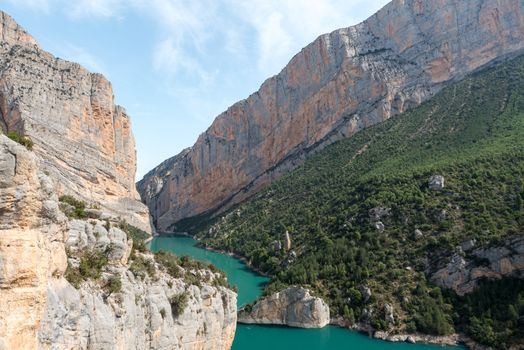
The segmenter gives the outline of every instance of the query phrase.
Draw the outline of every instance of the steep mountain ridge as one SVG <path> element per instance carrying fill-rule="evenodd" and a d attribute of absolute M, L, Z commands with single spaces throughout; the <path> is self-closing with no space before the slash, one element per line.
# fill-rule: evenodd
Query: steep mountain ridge
<path fill-rule="evenodd" d="M 501 59 L 516 55 L 523 49 L 524 19 L 524 5 L 523 1 L 483 0 L 440 0 L 434 1 L 394 0 L 367 20 L 353 27 L 338 30 L 320 37 L 294 57 L 281 73 L 267 80 L 256 93 L 235 104 L 217 118 L 206 132 L 200 136 L 193 147 L 166 161 L 146 175 L 137 185 L 143 201 L 149 206 L 155 224 L 159 231 L 171 231 L 176 229 L 175 223 L 188 217 L 216 214 L 252 195 L 327 145 L 352 135 L 359 130 L 381 122 L 426 100 L 450 82 L 461 78 L 466 74 Z"/>

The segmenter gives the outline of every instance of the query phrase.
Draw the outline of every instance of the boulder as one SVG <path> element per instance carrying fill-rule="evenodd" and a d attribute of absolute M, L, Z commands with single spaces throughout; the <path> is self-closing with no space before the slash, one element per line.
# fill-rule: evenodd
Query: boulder
<path fill-rule="evenodd" d="M 285 234 L 284 243 L 285 241 L 284 246 L 285 250 L 288 251 L 291 249 L 291 239 L 290 235 L 288 231 L 286 231 Z"/>
<path fill-rule="evenodd" d="M 395 321 L 394 316 L 394 309 L 392 305 L 387 303 L 384 305 L 385 321 L 389 324 L 394 324 Z"/>
<path fill-rule="evenodd" d="M 434 175 L 430 177 L 428 185 L 429 185 L 429 189 L 435 191 L 440 191 L 444 189 L 444 177 L 441 175 Z"/>
<path fill-rule="evenodd" d="M 373 227 L 377 230 L 381 232 L 384 231 L 385 227 L 385 225 L 380 221 L 373 223 Z"/>
<path fill-rule="evenodd" d="M 413 238 L 414 240 L 418 240 L 422 238 L 423 238 L 424 235 L 423 234 L 421 230 L 419 229 L 415 229 L 413 233 Z"/>
<path fill-rule="evenodd" d="M 238 322 L 250 324 L 271 324 L 302 328 L 321 328 L 329 324 L 330 320 L 330 314 L 329 307 L 321 298 L 312 296 L 309 290 L 299 287 L 291 287 L 267 297 L 261 299 L 252 306 L 245 307 L 238 312 Z"/>

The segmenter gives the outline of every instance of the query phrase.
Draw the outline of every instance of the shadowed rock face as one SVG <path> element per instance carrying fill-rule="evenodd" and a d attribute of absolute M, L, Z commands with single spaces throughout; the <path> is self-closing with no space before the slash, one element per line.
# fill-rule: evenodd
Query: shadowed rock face
<path fill-rule="evenodd" d="M 115 105 L 111 84 L 101 74 L 92 74 L 77 64 L 61 60 L 42 50 L 33 38 L 5 13 L 0 12 L 0 123 L 0 127 L 5 133 L 15 131 L 31 138 L 35 144 L 34 151 L 41 160 L 39 166 L 60 184 L 59 192 L 74 195 L 90 203 L 99 205 L 136 226 L 150 232 L 147 208 L 140 203 L 135 187 L 136 155 L 134 138 L 131 129 L 131 122 L 123 108 Z"/>
<path fill-rule="evenodd" d="M 173 222 L 203 213 L 219 212 L 255 193 L 286 172 L 300 164 L 308 156 L 327 145 L 415 106 L 432 96 L 446 84 L 499 59 L 519 54 L 524 45 L 524 2 L 500 0 L 394 0 L 366 21 L 353 27 L 338 30 L 320 37 L 297 54 L 279 74 L 267 80 L 256 93 L 235 104 L 217 118 L 208 130 L 200 136 L 193 147 L 166 161 L 146 175 L 137 185 L 143 200 L 149 207 L 159 231 L 174 230 Z"/>

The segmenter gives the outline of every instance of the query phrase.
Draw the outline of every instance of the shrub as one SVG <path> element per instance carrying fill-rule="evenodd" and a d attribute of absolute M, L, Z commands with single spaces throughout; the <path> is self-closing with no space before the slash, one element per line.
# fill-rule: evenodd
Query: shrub
<path fill-rule="evenodd" d="M 108 280 L 105 286 L 106 291 L 110 294 L 117 293 L 121 291 L 122 285 L 120 277 L 116 275 L 112 275 Z"/>
<path fill-rule="evenodd" d="M 146 232 L 130 224 L 129 224 L 124 220 L 122 220 L 119 224 L 119 228 L 127 234 L 129 240 L 130 237 L 133 241 L 143 241 L 150 237 L 150 235 Z"/>
<path fill-rule="evenodd" d="M 29 150 L 33 150 L 32 149 L 34 145 L 33 141 L 28 137 L 27 136 L 23 136 L 19 134 L 15 131 L 10 131 L 12 132 L 8 132 L 7 137 L 16 142 L 24 146 Z"/>
<path fill-rule="evenodd" d="M 163 251 L 158 251 L 160 252 L 155 253 L 155 261 L 165 268 L 166 272 L 174 278 L 179 278 L 183 276 L 183 270 L 179 267 L 178 263 L 178 259 L 176 255 L 172 253 Z"/>
<path fill-rule="evenodd" d="M 73 267 L 69 262 L 64 276 L 69 283 L 74 287 L 77 289 L 79 288 L 84 279 L 80 273 L 79 269 L 74 267 Z"/>
<path fill-rule="evenodd" d="M 147 276 L 146 275 L 150 277 L 154 277 L 156 273 L 154 262 L 146 258 L 141 255 L 135 255 L 133 258 L 129 270 L 137 277 L 143 278 Z"/>
<path fill-rule="evenodd" d="M 186 291 L 182 292 L 183 293 L 173 295 L 169 300 L 173 317 L 176 318 L 180 316 L 184 311 L 188 303 L 189 299 L 189 295 Z"/>
<path fill-rule="evenodd" d="M 59 199 L 60 202 L 71 206 L 74 208 L 71 210 L 66 210 L 65 214 L 70 218 L 77 219 L 83 219 L 87 217 L 87 214 L 85 213 L 86 203 L 83 201 L 77 199 L 69 195 L 62 195 Z"/>
<path fill-rule="evenodd" d="M 94 250 L 82 252 L 79 256 L 80 261 L 78 267 L 74 267 L 69 263 L 65 273 L 65 277 L 74 287 L 78 289 L 82 281 L 85 281 L 91 279 L 96 280 L 100 278 L 102 270 L 108 263 L 108 255 L 111 250 L 107 249 L 104 251 Z M 68 256 L 72 255 L 68 252 Z"/>

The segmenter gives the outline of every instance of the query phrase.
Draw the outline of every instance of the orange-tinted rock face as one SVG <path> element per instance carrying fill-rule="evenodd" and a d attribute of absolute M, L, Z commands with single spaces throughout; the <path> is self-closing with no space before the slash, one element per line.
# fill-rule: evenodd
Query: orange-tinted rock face
<path fill-rule="evenodd" d="M 59 192 L 70 194 L 95 204 L 145 230 L 150 231 L 147 207 L 139 202 L 135 186 L 136 155 L 134 138 L 131 131 L 131 123 L 124 109 L 115 105 L 111 84 L 101 74 L 92 74 L 77 64 L 58 59 L 39 48 L 35 40 L 20 27 L 7 15 L 0 12 L 0 36 L 2 40 L 0 47 L 0 127 L 5 132 L 14 131 L 30 137 L 35 144 L 34 151 L 41 160 L 41 165 L 62 188 Z"/>
<path fill-rule="evenodd" d="M 301 162 L 314 151 L 371 125 L 381 122 L 418 104 L 432 96 L 447 83 L 499 59 L 519 54 L 524 45 L 524 2 L 501 0 L 395 0 L 366 21 L 356 26 L 339 30 L 320 37 L 294 57 L 281 73 L 267 80 L 258 91 L 245 100 L 238 102 L 218 117 L 192 148 L 165 162 L 145 176 L 138 186 L 144 201 L 149 206 L 158 229 L 162 231 L 174 230 L 173 224 L 181 219 L 207 212 L 223 209 L 246 198 Z"/>

